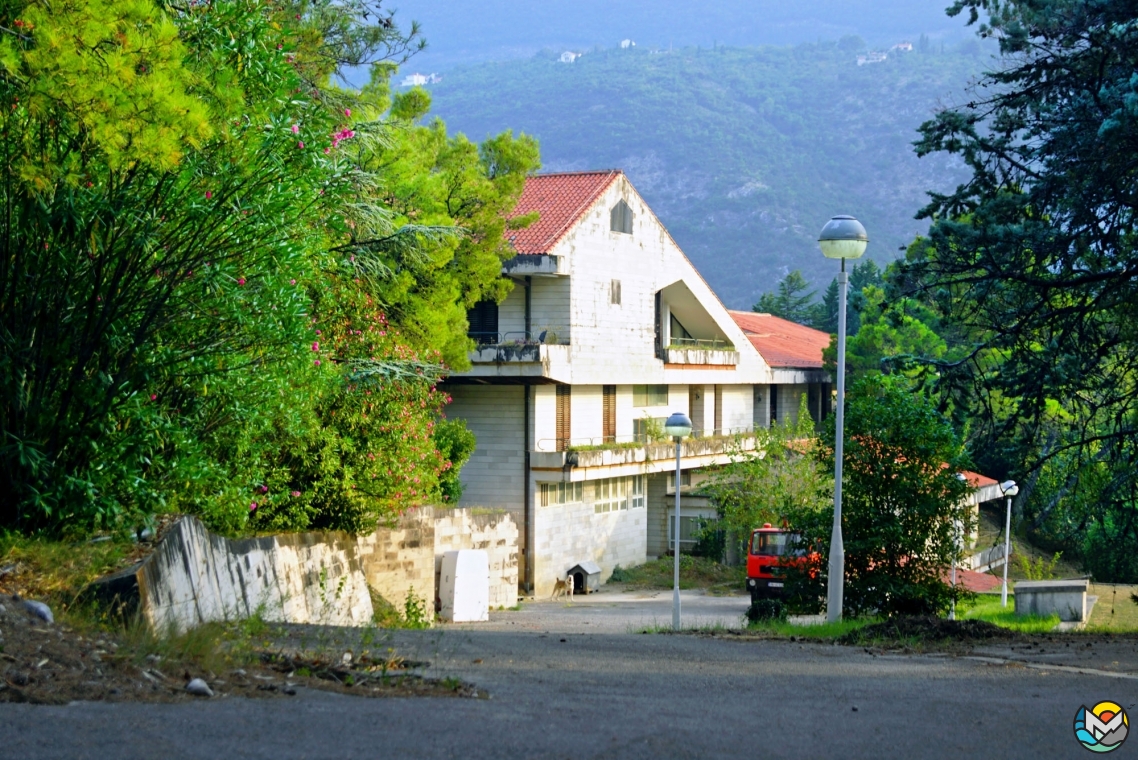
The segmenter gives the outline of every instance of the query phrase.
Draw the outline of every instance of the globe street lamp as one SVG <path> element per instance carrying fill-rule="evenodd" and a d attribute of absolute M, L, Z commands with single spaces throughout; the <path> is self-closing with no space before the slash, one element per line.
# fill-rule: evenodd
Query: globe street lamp
<path fill-rule="evenodd" d="M 1015 481 L 1009 480 L 1000 484 L 1001 491 L 1007 498 L 1005 537 L 1005 545 L 1003 575 L 1001 596 L 1002 606 L 1007 607 L 1007 596 L 1008 588 L 1007 584 L 1008 572 L 1008 565 L 1010 562 L 1010 532 L 1012 501 L 1013 497 L 1017 495 L 1019 490 Z"/>
<path fill-rule="evenodd" d="M 681 472 L 681 454 L 682 440 L 692 432 L 692 423 L 688 416 L 680 411 L 672 414 L 665 422 L 664 430 L 666 434 L 674 439 L 676 455 L 675 487 L 674 555 L 673 629 L 680 631 L 680 494 Z"/>
<path fill-rule="evenodd" d="M 865 228 L 852 216 L 841 215 L 833 217 L 824 227 L 819 238 L 819 244 L 824 257 L 841 260 L 841 269 L 838 277 L 839 291 L 837 377 L 834 514 L 829 562 L 827 600 L 827 617 L 829 622 L 839 622 L 842 615 L 844 587 L 844 550 L 841 527 L 843 446 L 844 442 L 844 410 L 846 319 L 848 277 L 845 266 L 846 259 L 856 259 L 862 256 L 867 246 L 868 238 Z"/>

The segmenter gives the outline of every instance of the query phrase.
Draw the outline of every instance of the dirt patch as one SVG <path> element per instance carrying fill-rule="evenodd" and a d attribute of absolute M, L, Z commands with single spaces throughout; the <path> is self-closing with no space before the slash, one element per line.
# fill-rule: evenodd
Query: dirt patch
<path fill-rule="evenodd" d="M 208 698 L 187 693 L 186 686 L 195 677 L 204 680 L 216 697 L 291 698 L 303 687 L 361 696 L 434 696 L 485 697 L 484 693 L 456 679 L 427 679 L 415 672 L 429 663 L 408 661 L 389 653 L 383 659 L 338 652 L 334 655 L 249 651 L 227 661 L 217 658 L 210 667 L 195 659 L 142 653 L 115 635 L 101 632 L 84 634 L 65 625 L 51 624 L 30 613 L 19 599 L 0 597 L 0 702 L 25 702 L 39 704 L 65 704 L 76 700 L 97 701 L 177 702 Z"/>
<path fill-rule="evenodd" d="M 938 642 L 945 641 L 968 642 L 1014 638 L 1016 633 L 982 620 L 950 620 L 929 616 L 899 616 L 852 631 L 837 639 L 840 644 L 858 645 L 876 641 L 919 642 Z"/>

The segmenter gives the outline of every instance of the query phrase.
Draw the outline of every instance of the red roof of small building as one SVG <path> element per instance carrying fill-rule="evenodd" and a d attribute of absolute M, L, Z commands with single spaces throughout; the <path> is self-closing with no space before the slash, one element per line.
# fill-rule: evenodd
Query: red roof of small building
<path fill-rule="evenodd" d="M 970 471 L 964 471 L 962 474 L 968 483 L 973 489 L 977 489 L 989 486 L 998 485 L 998 481 L 994 479 L 984 475 Z"/>
<path fill-rule="evenodd" d="M 768 314 L 733 310 L 729 313 L 768 364 L 773 367 L 784 367 L 818 369 L 823 367 L 822 351 L 830 345 L 831 337 L 828 333 Z"/>
<path fill-rule="evenodd" d="M 539 219 L 525 229 L 507 231 L 507 236 L 519 254 L 547 254 L 583 216 L 597 199 L 622 172 L 618 170 L 544 174 L 527 178 L 523 192 L 509 218 L 537 211 Z"/>

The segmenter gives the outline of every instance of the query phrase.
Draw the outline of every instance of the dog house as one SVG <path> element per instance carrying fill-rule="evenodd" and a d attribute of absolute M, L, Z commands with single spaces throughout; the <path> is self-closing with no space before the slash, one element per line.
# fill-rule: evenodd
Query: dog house
<path fill-rule="evenodd" d="M 592 593 L 598 590 L 601 583 L 601 567 L 593 561 L 586 561 L 576 565 L 568 571 L 567 577 L 573 580 L 573 595 Z"/>

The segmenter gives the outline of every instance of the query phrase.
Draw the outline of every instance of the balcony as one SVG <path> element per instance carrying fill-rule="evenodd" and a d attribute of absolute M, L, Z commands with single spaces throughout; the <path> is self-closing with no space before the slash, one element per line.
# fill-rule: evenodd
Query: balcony
<path fill-rule="evenodd" d="M 669 440 L 646 442 L 630 436 L 617 438 L 576 438 L 565 441 L 542 439 L 536 442 L 536 451 L 531 452 L 531 467 L 541 470 L 580 470 L 580 476 L 571 476 L 572 480 L 591 479 L 588 471 L 600 469 L 599 477 L 669 471 L 675 468 L 675 444 Z M 701 437 L 684 439 L 681 449 L 681 467 L 688 468 L 727 464 L 735 455 L 756 450 L 756 437 L 750 429 L 741 428 L 716 432 Z"/>
<path fill-rule="evenodd" d="M 668 365 L 694 365 L 732 367 L 739 363 L 739 355 L 733 345 L 726 341 L 714 339 L 674 338 L 669 346 L 660 351 L 660 358 Z"/>
<path fill-rule="evenodd" d="M 467 334 L 478 344 L 470 354 L 470 359 L 473 364 L 528 363 L 541 362 L 559 349 L 568 346 L 568 341 L 561 341 L 557 332 L 548 328 L 537 332 L 518 331 L 501 333 L 473 332 Z"/>
<path fill-rule="evenodd" d="M 568 274 L 566 265 L 562 262 L 562 257 L 545 254 L 524 254 L 515 256 L 503 263 L 502 274 L 511 277 L 538 276 L 555 276 Z"/>

